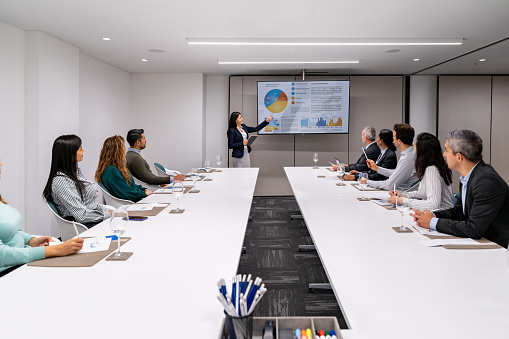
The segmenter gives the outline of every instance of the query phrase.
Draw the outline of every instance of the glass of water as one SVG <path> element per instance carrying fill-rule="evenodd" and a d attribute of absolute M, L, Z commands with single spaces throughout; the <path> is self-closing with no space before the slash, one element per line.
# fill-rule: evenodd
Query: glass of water
<path fill-rule="evenodd" d="M 313 156 L 313 160 L 315 164 L 314 167 L 315 169 L 318 168 L 317 165 L 318 157 L 318 153 L 314 153 Z"/>
<path fill-rule="evenodd" d="M 207 160 L 206 162 L 205 160 L 204 168 L 205 166 L 205 170 L 207 173 L 207 179 L 210 179 L 210 172 L 212 168 L 211 166 L 211 162 Z"/>
<path fill-rule="evenodd" d="M 199 176 L 199 169 L 197 168 L 192 168 L 191 175 L 191 177 L 193 181 L 193 190 L 192 188 L 191 192 L 196 192 L 196 181 L 198 180 Z"/>
<path fill-rule="evenodd" d="M 345 173 L 345 169 L 344 165 L 345 164 L 339 163 L 337 169 L 337 173 L 340 183 L 340 185 L 343 185 L 343 177 Z"/>
<path fill-rule="evenodd" d="M 117 252 L 112 257 L 119 258 L 126 257 L 125 253 L 120 252 L 120 236 L 125 233 L 128 223 L 129 218 L 126 206 L 121 206 L 118 210 L 113 210 L 110 219 L 110 227 L 114 235 L 116 235 L 118 239 L 118 243 Z"/>
<path fill-rule="evenodd" d="M 216 163 L 218 167 L 222 164 L 222 157 L 221 155 L 217 155 L 216 158 Z"/>
<path fill-rule="evenodd" d="M 402 217 L 402 223 L 399 229 L 401 231 L 407 231 L 408 229 L 404 224 L 404 218 L 405 214 L 409 212 L 410 208 L 406 202 L 405 203 L 405 199 L 407 196 L 406 192 L 400 191 L 399 191 L 397 195 L 396 204 L 397 210 L 401 213 Z"/>
<path fill-rule="evenodd" d="M 182 182 L 180 181 L 175 181 L 173 184 L 172 189 L 172 193 L 175 198 L 176 198 L 177 202 L 177 209 L 173 211 L 178 212 L 184 211 L 179 208 L 179 200 L 182 195 L 184 191 L 184 187 Z"/>
<path fill-rule="evenodd" d="M 359 200 L 364 201 L 370 200 L 367 198 L 363 195 L 365 195 L 365 189 L 367 186 L 368 173 L 360 173 L 359 176 L 359 185 L 362 190 L 362 198 Z"/>

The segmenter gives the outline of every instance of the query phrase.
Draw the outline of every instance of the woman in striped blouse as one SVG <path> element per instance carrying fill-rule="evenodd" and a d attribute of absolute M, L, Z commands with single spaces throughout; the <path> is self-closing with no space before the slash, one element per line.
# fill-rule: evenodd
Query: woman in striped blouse
<path fill-rule="evenodd" d="M 82 161 L 84 151 L 82 147 L 82 141 L 77 135 L 64 135 L 57 138 L 54 142 L 52 150 L 52 159 L 50 172 L 46 186 L 43 192 L 43 196 L 46 201 L 52 201 L 56 206 L 61 216 L 66 219 L 79 222 L 90 228 L 100 222 L 110 217 L 110 208 L 97 203 L 98 192 L 98 188 L 96 184 L 86 179 L 78 166 L 78 162 Z"/>
<path fill-rule="evenodd" d="M 416 155 L 415 162 L 415 175 L 419 178 L 420 182 L 418 191 L 407 192 L 407 198 L 399 197 L 404 201 L 399 200 L 398 203 L 406 203 L 413 209 L 436 211 L 446 209 L 453 207 L 452 171 L 448 168 L 443 156 L 440 143 L 437 137 L 429 133 L 420 133 L 414 146 Z M 395 204 L 396 202 L 398 191 L 391 191 L 390 194 L 389 202 Z"/>

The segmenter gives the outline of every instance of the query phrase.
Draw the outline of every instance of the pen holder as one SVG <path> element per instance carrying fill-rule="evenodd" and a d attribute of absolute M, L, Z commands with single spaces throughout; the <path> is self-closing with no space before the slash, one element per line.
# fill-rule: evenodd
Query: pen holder
<path fill-rule="evenodd" d="M 252 339 L 253 325 L 253 311 L 250 315 L 243 317 L 232 317 L 225 313 L 225 319 L 221 339 Z"/>

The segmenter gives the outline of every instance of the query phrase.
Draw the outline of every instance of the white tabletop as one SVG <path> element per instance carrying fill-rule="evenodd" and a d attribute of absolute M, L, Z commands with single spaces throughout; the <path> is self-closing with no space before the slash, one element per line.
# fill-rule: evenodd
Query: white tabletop
<path fill-rule="evenodd" d="M 351 329 L 342 332 L 345 339 L 360 338 L 402 338 L 473 338 L 508 338 L 509 328 L 509 274 L 505 266 L 506 249 L 476 250 L 448 250 L 441 247 L 427 248 L 419 242 L 427 238 L 415 232 L 411 234 L 397 234 L 391 227 L 401 225 L 401 215 L 398 211 L 386 209 L 371 202 L 361 202 L 356 199 L 362 194 L 353 187 L 338 187 L 332 173 L 323 168 L 316 170 L 309 168 L 284 168 L 288 177 L 300 208 L 336 295 Z M 367 197 L 389 196 L 387 192 L 366 192 Z M 409 216 L 405 222 L 412 223 Z M 316 175 L 327 175 L 325 179 Z"/>
<path fill-rule="evenodd" d="M 168 214 L 169 209 L 176 207 L 175 202 L 157 216 L 144 221 L 131 221 L 124 236 L 133 238 L 120 249 L 135 252 L 126 262 L 110 262 L 102 261 L 90 268 L 66 268 L 22 267 L 0 279 L 0 338 L 162 338 L 192 332 L 194 337 L 217 338 L 224 315 L 216 296 L 218 292 L 216 284 L 221 277 L 228 281 L 236 274 L 258 172 L 257 168 L 246 169 L 222 169 L 224 173 L 211 173 L 211 182 L 199 181 L 196 187 L 202 191 L 197 194 L 186 194 L 181 197 L 180 207 L 186 210 L 184 214 Z M 83 236 L 111 235 L 107 220 L 88 231 Z"/>

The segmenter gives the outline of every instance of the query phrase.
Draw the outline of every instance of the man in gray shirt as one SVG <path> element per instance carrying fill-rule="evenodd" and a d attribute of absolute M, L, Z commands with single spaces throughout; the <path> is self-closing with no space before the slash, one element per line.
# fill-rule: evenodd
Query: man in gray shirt
<path fill-rule="evenodd" d="M 147 184 L 154 185 L 159 185 L 163 186 L 169 184 L 175 180 L 184 180 L 185 177 L 182 173 L 174 177 L 161 177 L 153 174 L 148 164 L 141 155 L 141 150 L 145 149 L 146 145 L 146 139 L 143 129 L 133 129 L 128 132 L 126 139 L 130 146 L 126 154 L 126 165 L 132 175 L 136 178 Z"/>
<path fill-rule="evenodd" d="M 368 185 L 372 187 L 387 190 L 393 190 L 395 186 L 397 191 L 398 190 L 404 191 L 408 189 L 418 181 L 417 177 L 415 175 L 415 153 L 414 148 L 412 145 L 415 134 L 414 129 L 408 124 L 401 123 L 394 125 L 393 137 L 395 146 L 400 149 L 401 153 L 398 163 L 395 169 L 388 169 L 377 166 L 375 162 L 371 160 L 367 161 L 369 167 L 373 170 L 389 178 L 383 181 L 379 181 L 367 180 Z"/>

